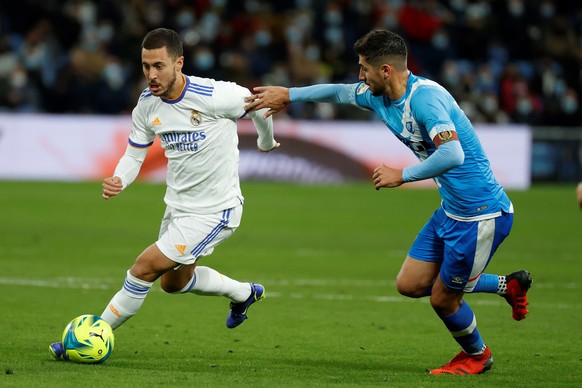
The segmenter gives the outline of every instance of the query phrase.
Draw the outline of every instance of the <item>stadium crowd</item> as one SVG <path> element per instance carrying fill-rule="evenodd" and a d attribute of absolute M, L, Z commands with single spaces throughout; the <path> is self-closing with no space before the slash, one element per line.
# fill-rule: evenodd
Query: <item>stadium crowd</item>
<path fill-rule="evenodd" d="M 577 3 L 552 0 L 331 0 L 300 0 L 278 1 L 256 0 L 129 0 L 21 0 L 0 2 L 0 111 L 13 112 L 116 114 L 130 112 L 145 85 L 140 65 L 135 59 L 144 34 L 155 27 L 164 26 L 179 31 L 185 43 L 185 74 L 230 80 L 249 87 L 272 84 L 298 86 L 316 83 L 357 81 L 358 70 L 352 45 L 354 41 L 372 28 L 386 28 L 399 33 L 408 41 L 410 52 L 409 65 L 414 73 L 434 79 L 450 90 L 471 119 L 478 123 L 526 123 L 534 125 L 581 126 L 582 64 L 582 8 Z M 369 119 L 368 113 L 324 104 L 296 104 L 287 110 L 289 117 L 307 119 Z"/>

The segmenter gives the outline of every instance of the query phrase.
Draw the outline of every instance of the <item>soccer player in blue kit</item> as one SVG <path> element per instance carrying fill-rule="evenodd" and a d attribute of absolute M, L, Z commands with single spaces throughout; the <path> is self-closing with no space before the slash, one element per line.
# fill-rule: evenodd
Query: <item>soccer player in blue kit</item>
<path fill-rule="evenodd" d="M 462 349 L 451 361 L 439 368 L 430 370 L 430 374 L 480 374 L 490 369 L 493 362 L 492 353 L 485 344 L 477 328 L 475 315 L 469 305 L 463 298 L 464 294 L 477 292 L 496 293 L 504 297 L 512 308 L 512 315 L 515 320 L 524 319 L 527 313 L 527 292 L 531 284 L 529 271 L 522 270 L 503 276 L 483 273 L 495 251 L 510 232 L 513 220 L 513 206 L 505 192 L 493 175 L 490 165 L 472 125 L 448 91 L 435 82 L 412 74 L 407 67 L 407 49 L 404 40 L 398 34 L 385 30 L 374 30 L 359 39 L 353 47 L 359 58 L 359 82 L 354 84 L 327 84 L 289 88 L 274 86 L 256 87 L 252 96 L 246 98 L 246 110 L 269 109 L 263 116 L 268 117 L 293 102 L 302 101 L 322 102 L 352 105 L 375 112 L 391 132 L 419 158 L 419 163 L 402 169 L 394 168 L 384 164 L 374 169 L 373 180 L 376 189 L 397 187 L 405 183 L 428 179 L 434 179 L 442 200 L 441 204 L 419 233 L 408 253 L 397 277 L 396 286 L 401 294 L 414 298 L 429 296 L 433 309 Z"/>

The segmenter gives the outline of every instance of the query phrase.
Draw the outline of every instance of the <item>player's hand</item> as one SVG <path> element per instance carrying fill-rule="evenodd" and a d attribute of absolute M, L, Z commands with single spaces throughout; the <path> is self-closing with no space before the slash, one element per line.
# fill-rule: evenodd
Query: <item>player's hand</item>
<path fill-rule="evenodd" d="M 397 169 L 389 167 L 382 163 L 382 166 L 377 167 L 374 171 L 373 176 L 373 180 L 376 190 L 378 190 L 383 187 L 388 188 L 392 188 L 397 187 L 403 184 L 402 173 L 402 169 Z"/>
<path fill-rule="evenodd" d="M 582 209 L 582 182 L 580 182 L 577 186 L 576 190 L 577 200 L 577 201 L 579 205 L 580 209 Z"/>
<path fill-rule="evenodd" d="M 111 177 L 105 178 L 102 184 L 102 190 L 103 188 L 102 197 L 107 200 L 112 197 L 116 196 L 122 191 L 123 187 L 122 183 L 121 178 L 115 176 Z"/>
<path fill-rule="evenodd" d="M 244 101 L 249 104 L 244 107 L 245 111 L 254 111 L 266 108 L 268 109 L 263 116 L 265 119 L 281 110 L 290 103 L 289 92 L 288 88 L 277 86 L 260 86 L 253 89 L 254 94 L 248 97 L 246 97 Z"/>
<path fill-rule="evenodd" d="M 280 143 L 276 142 L 275 146 L 273 148 L 266 150 L 264 150 L 259 147 L 256 148 L 261 152 L 266 153 L 267 153 L 272 151 L 280 147 Z"/>

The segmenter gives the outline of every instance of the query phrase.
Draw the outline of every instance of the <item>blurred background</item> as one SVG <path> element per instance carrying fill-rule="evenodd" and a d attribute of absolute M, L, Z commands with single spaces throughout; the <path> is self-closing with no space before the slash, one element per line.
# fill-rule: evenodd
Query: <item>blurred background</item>
<path fill-rule="evenodd" d="M 582 179 L 582 110 L 580 106 L 582 91 L 582 4 L 573 1 L 533 0 L 389 0 L 331 1 L 309 0 L 268 1 L 254 0 L 127 0 L 21 0 L 0 2 L 0 113 L 16 114 L 87 115 L 129 115 L 145 85 L 141 71 L 140 45 L 144 35 L 151 29 L 162 26 L 174 29 L 181 34 L 185 45 L 185 74 L 233 81 L 250 88 L 259 85 L 301 86 L 316 83 L 350 83 L 358 81 L 357 59 L 352 48 L 356 39 L 375 27 L 399 32 L 409 44 L 409 66 L 415 74 L 428 77 L 447 87 L 474 123 L 501 127 L 526 126 L 531 130 L 531 177 L 533 181 L 572 182 Z M 276 115 L 277 119 L 320 121 L 351 120 L 361 122 L 377 119 L 362 111 L 330 104 L 293 104 L 286 112 Z"/>

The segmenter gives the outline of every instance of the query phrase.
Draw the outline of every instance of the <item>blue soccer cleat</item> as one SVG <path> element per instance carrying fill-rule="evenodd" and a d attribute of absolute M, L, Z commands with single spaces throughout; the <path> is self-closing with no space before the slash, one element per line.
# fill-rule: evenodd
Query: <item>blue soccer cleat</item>
<path fill-rule="evenodd" d="M 69 358 L 65 351 L 64 347 L 62 342 L 55 342 L 49 346 L 49 351 L 54 358 L 58 360 L 69 360 Z"/>
<path fill-rule="evenodd" d="M 228 328 L 234 328 L 238 326 L 244 322 L 247 318 L 246 314 L 248 309 L 252 304 L 265 298 L 266 294 L 265 290 L 263 286 L 259 284 L 251 283 L 251 294 L 247 300 L 243 302 L 238 303 L 232 302 L 229 304 L 231 309 L 225 323 Z"/>

